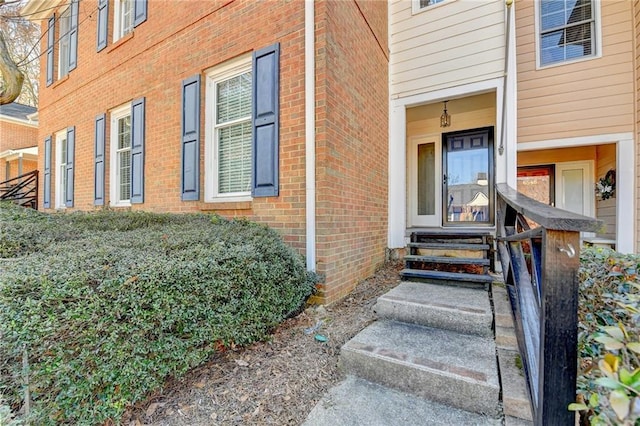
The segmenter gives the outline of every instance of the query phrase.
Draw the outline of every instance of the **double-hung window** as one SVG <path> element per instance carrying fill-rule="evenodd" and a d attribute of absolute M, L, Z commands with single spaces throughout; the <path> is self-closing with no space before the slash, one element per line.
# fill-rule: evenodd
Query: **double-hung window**
<path fill-rule="evenodd" d="M 131 138 L 132 134 L 131 119 L 131 108 L 129 104 L 113 111 L 111 115 L 111 165 L 111 195 L 110 199 L 113 206 L 125 206 L 130 205 L 131 197 Z"/>
<path fill-rule="evenodd" d="M 539 0 L 539 64 L 543 66 L 575 60 L 582 58 L 595 56 L 597 49 L 597 39 L 596 35 L 597 29 L 595 0 Z"/>
<path fill-rule="evenodd" d="M 252 73 L 250 56 L 234 63 L 217 72 L 209 73 L 207 81 L 207 105 L 208 113 L 206 119 L 209 125 L 207 135 L 210 140 L 210 146 L 212 163 L 208 169 L 213 180 L 207 198 L 215 198 L 223 200 L 250 198 L 251 194 L 252 150 Z"/>
<path fill-rule="evenodd" d="M 68 181 L 68 176 L 66 172 L 68 151 L 67 136 L 67 130 L 59 132 L 55 134 L 56 157 L 56 179 L 55 202 L 55 208 L 64 208 L 66 205 L 66 196 Z"/>
<path fill-rule="evenodd" d="M 58 78 L 61 78 L 65 76 L 69 73 L 70 51 L 70 40 L 71 18 L 71 7 L 67 7 L 59 16 L 59 32 L 60 36 L 58 44 L 59 48 L 58 69 Z"/>
<path fill-rule="evenodd" d="M 134 24 L 134 0 L 115 0 L 114 25 L 114 41 L 116 41 L 128 34 L 133 30 Z"/>

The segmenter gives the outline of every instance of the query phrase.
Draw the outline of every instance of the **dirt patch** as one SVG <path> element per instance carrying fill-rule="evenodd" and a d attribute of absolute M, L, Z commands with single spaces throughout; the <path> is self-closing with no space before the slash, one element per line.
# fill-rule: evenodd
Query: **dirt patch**
<path fill-rule="evenodd" d="M 271 340 L 220 354 L 206 364 L 192 371 L 181 380 L 168 383 L 164 390 L 125 416 L 124 424 L 162 426 L 237 425 L 241 424 L 270 425 L 299 425 L 327 390 L 344 378 L 337 365 L 340 348 L 347 341 L 375 319 L 372 309 L 377 297 L 399 284 L 400 263 L 385 266 L 372 277 L 360 283 L 353 292 L 342 301 L 329 307 L 309 308 L 299 315 L 284 322 L 274 333 Z"/>

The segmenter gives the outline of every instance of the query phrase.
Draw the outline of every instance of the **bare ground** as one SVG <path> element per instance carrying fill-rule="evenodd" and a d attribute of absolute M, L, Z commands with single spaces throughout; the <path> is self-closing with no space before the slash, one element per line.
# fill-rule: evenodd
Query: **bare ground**
<path fill-rule="evenodd" d="M 133 425 L 175 426 L 234 425 L 300 425 L 325 392 L 343 378 L 337 364 L 341 346 L 375 319 L 372 308 L 378 296 L 399 284 L 399 264 L 388 264 L 372 277 L 360 283 L 353 292 L 342 301 L 328 307 L 310 307 L 299 315 L 286 321 L 275 330 L 271 340 L 220 354 L 206 364 L 192 371 L 181 380 L 168 383 L 164 390 L 129 413 L 124 420 L 124 424 Z M 316 334 L 327 338 L 326 342 L 317 341 Z"/>

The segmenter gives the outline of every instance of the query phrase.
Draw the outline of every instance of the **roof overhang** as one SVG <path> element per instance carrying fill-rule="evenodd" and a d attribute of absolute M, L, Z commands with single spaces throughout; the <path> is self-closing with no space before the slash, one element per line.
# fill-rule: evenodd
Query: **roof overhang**
<path fill-rule="evenodd" d="M 21 158 L 27 160 L 37 161 L 38 157 L 38 146 L 33 147 L 18 149 L 11 149 L 0 153 L 0 159 L 4 159 L 6 161 L 12 161 Z"/>
<path fill-rule="evenodd" d="M 29 116 L 29 120 L 26 120 L 18 118 L 0 114 L 0 121 L 3 121 L 15 124 L 24 125 L 29 127 L 38 128 L 37 113 L 33 113 L 35 114 L 35 120 L 31 119 L 33 114 Z"/>
<path fill-rule="evenodd" d="M 20 15 L 30 20 L 40 20 L 45 18 L 51 15 L 53 9 L 63 2 L 65 0 L 29 0 L 25 6 L 20 10 Z"/>

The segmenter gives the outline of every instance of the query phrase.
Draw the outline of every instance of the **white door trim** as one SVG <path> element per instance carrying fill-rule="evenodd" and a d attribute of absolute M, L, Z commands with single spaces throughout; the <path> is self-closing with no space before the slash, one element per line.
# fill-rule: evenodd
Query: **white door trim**
<path fill-rule="evenodd" d="M 408 211 L 407 222 L 409 227 L 440 227 L 442 223 L 442 207 L 441 200 L 442 196 L 440 175 L 442 177 L 442 150 L 441 135 L 437 133 L 414 136 L 410 138 L 407 147 L 408 173 L 408 192 L 407 197 Z M 417 215 L 418 181 L 418 175 L 417 171 L 418 165 L 417 150 L 418 144 L 433 143 L 435 160 L 434 169 L 434 178 L 436 183 L 433 196 L 435 200 L 435 210 L 433 215 L 421 216 Z"/>

